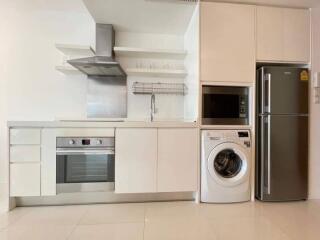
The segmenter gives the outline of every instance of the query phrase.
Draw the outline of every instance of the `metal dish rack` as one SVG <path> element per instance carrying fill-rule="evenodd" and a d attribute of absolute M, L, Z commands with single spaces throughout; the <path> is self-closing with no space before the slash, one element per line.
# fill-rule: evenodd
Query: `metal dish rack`
<path fill-rule="evenodd" d="M 152 94 L 150 95 L 159 94 L 167 94 L 182 95 L 186 95 L 188 90 L 185 84 L 183 83 L 154 83 L 138 82 L 134 82 L 132 88 L 134 94 Z"/>

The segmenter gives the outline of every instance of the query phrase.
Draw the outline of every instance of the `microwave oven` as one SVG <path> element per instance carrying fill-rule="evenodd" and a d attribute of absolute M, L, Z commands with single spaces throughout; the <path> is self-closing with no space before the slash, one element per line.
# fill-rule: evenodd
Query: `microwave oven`
<path fill-rule="evenodd" d="M 202 86 L 202 125 L 249 125 L 249 87 L 218 86 Z"/>

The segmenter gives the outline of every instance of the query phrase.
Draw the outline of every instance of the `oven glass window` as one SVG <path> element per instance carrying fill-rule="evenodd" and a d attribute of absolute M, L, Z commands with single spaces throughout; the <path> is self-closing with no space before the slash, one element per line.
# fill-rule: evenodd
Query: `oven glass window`
<path fill-rule="evenodd" d="M 114 155 L 110 155 L 106 154 L 107 155 L 57 155 L 57 183 L 77 183 L 100 182 L 114 182 L 114 172 L 115 168 L 114 163 Z"/>
<path fill-rule="evenodd" d="M 239 95 L 225 94 L 204 94 L 204 108 L 203 117 L 206 118 L 239 118 L 240 113 L 239 105 L 240 107 L 240 102 Z"/>

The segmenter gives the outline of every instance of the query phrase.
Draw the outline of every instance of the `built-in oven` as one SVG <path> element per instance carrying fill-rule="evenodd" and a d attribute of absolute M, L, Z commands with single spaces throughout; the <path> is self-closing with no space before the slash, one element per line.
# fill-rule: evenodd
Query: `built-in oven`
<path fill-rule="evenodd" d="M 249 87 L 218 86 L 210 86 L 204 85 L 202 88 L 202 125 L 249 125 Z"/>
<path fill-rule="evenodd" d="M 114 191 L 115 168 L 115 142 L 114 137 L 57 137 L 56 142 L 56 173 L 57 193 L 84 192 Z"/>

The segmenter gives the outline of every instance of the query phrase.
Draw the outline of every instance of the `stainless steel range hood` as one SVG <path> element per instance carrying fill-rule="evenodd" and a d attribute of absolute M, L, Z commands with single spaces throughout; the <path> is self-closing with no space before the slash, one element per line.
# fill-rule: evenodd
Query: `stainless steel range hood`
<path fill-rule="evenodd" d="M 92 57 L 84 58 L 70 60 L 67 62 L 89 76 L 111 76 L 122 77 L 120 76 L 126 77 L 126 74 L 118 62 L 114 58 L 114 53 L 113 48 L 115 44 L 115 35 L 113 27 L 111 24 L 96 24 L 96 56 Z"/>

